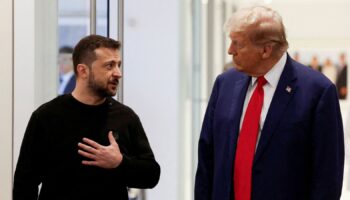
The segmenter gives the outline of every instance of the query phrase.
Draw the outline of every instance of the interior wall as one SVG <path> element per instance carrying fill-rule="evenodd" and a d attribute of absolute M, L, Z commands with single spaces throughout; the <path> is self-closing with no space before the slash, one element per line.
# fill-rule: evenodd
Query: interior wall
<path fill-rule="evenodd" d="M 179 156 L 181 135 L 180 131 L 179 100 L 179 86 L 182 78 L 179 66 L 180 51 L 179 46 L 180 42 L 179 17 L 179 0 L 151 0 L 145 1 L 129 0 L 125 2 L 125 7 L 124 52 L 124 103 L 132 108 L 139 116 L 142 122 L 150 143 L 153 149 L 155 156 L 161 167 L 161 175 L 159 183 L 153 190 L 147 190 L 147 199 L 154 200 L 159 200 L 163 199 L 172 200 L 178 200 L 180 187 L 180 169 L 182 166 Z"/>
<path fill-rule="evenodd" d="M 13 116 L 12 112 L 13 104 L 13 57 L 13 4 L 12 0 L 0 0 L 0 33 L 2 41 L 0 51 L 0 78 L 1 82 L 0 87 L 1 94 L 0 103 L 0 119 L 1 123 L 0 128 L 0 156 L 1 160 L 0 165 L 0 200 L 12 200 L 12 124 Z"/>
<path fill-rule="evenodd" d="M 292 48 L 295 47 L 334 47 L 341 48 L 350 46 L 350 27 L 347 26 L 350 13 L 347 11 L 350 6 L 350 1 L 323 1 L 315 2 L 310 0 L 305 2 L 297 1 L 290 1 L 284 2 L 278 1 L 270 3 L 272 7 L 279 11 L 283 18 L 286 27 L 289 40 Z M 306 42 L 307 39 L 311 42 Z"/>

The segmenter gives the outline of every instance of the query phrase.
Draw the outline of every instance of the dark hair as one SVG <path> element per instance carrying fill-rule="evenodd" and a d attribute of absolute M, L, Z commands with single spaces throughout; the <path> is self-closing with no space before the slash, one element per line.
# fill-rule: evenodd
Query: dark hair
<path fill-rule="evenodd" d="M 69 46 L 62 46 L 61 48 L 60 46 L 59 53 L 67 53 L 72 54 L 73 52 L 73 48 Z"/>
<path fill-rule="evenodd" d="M 73 59 L 74 71 L 76 75 L 77 73 L 77 65 L 82 63 L 87 65 L 91 67 L 92 62 L 96 59 L 95 49 L 102 48 L 107 48 L 119 50 L 121 45 L 120 42 L 113 39 L 98 35 L 90 35 L 81 39 L 75 47 L 73 53 Z"/>

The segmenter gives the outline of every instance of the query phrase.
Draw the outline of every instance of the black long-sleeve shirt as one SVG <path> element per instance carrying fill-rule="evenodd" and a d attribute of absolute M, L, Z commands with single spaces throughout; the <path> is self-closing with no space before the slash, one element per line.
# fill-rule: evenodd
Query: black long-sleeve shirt
<path fill-rule="evenodd" d="M 68 94 L 56 98 L 38 108 L 32 115 L 27 127 L 23 141 L 15 173 L 13 195 L 13 200 L 77 200 L 81 199 L 88 200 L 92 199 L 101 200 L 127 200 L 127 187 L 140 188 L 152 188 L 159 182 L 160 168 L 154 157 L 145 133 L 138 117 L 131 109 L 111 98 L 107 99 L 103 104 L 96 106 L 86 105 L 74 99 L 72 95 Z M 115 169 L 104 169 L 93 166 L 84 166 L 81 162 L 86 159 L 78 154 L 78 144 L 85 137 L 93 140 L 102 145 L 109 145 L 108 134 L 111 130 L 123 155 L 122 163 Z M 38 186 L 41 182 L 42 187 L 38 198 Z"/>

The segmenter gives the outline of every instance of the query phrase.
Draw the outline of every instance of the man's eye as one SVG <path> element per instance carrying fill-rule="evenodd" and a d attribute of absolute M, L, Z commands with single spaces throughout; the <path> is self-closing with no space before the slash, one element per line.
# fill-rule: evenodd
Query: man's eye
<path fill-rule="evenodd" d="M 244 47 L 244 44 L 242 42 L 234 41 L 233 40 L 233 44 L 236 48 L 240 49 Z"/>
<path fill-rule="evenodd" d="M 245 46 L 241 43 L 237 43 L 237 48 L 239 48 L 240 49 L 244 47 Z"/>
<path fill-rule="evenodd" d="M 111 64 L 107 64 L 106 67 L 108 68 L 112 68 L 114 66 Z"/>

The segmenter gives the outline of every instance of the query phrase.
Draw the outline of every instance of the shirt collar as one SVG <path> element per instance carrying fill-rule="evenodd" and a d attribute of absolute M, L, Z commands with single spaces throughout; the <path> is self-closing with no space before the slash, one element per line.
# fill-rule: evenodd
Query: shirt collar
<path fill-rule="evenodd" d="M 264 75 L 264 77 L 267 81 L 268 84 L 276 88 L 281 75 L 283 70 L 286 63 L 287 57 L 287 53 L 284 53 L 277 63 Z M 257 77 L 252 77 L 251 82 L 252 87 L 255 83 L 257 79 Z"/>

